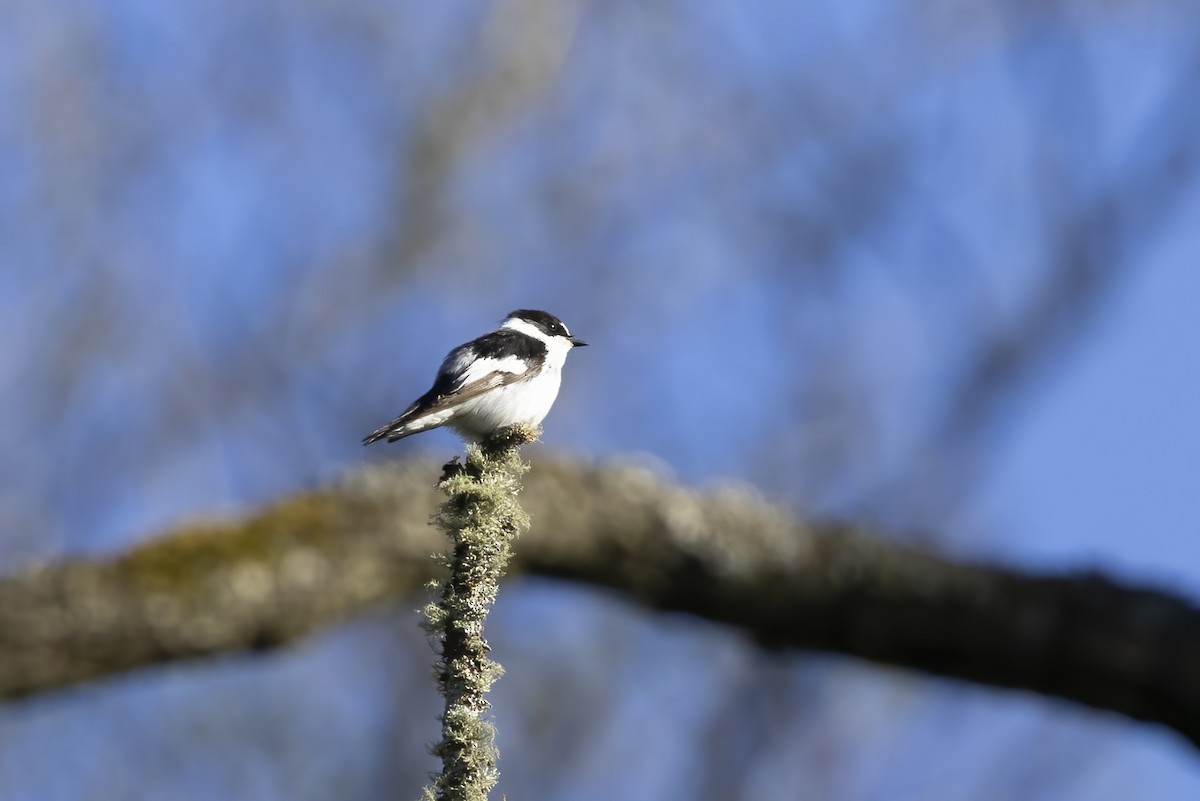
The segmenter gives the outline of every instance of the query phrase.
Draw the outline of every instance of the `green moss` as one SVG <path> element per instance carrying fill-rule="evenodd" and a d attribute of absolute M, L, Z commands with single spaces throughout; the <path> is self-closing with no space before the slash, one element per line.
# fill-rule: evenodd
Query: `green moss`
<path fill-rule="evenodd" d="M 440 658 L 436 666 L 437 684 L 446 701 L 442 719 L 442 738 L 432 751 L 442 759 L 443 767 L 425 797 L 448 801 L 484 801 L 498 777 L 494 727 L 484 716 L 490 706 L 484 696 L 503 671 L 488 655 L 490 649 L 483 635 L 484 623 L 511 555 L 511 543 L 528 525 L 528 518 L 517 501 L 521 477 L 529 467 L 519 457 L 518 446 L 536 439 L 537 431 L 526 426 L 503 430 L 479 446 L 468 446 L 466 464 L 451 463 L 438 486 L 448 497 L 432 521 L 449 536 L 453 547 L 448 557 L 449 575 L 438 587 L 438 599 L 426 606 L 424 625 Z"/>
<path fill-rule="evenodd" d="M 328 533 L 337 529 L 330 522 L 337 509 L 336 500 L 327 496 L 311 495 L 295 498 L 271 508 L 261 515 L 239 523 L 210 523 L 184 528 L 172 537 L 153 541 L 139 547 L 117 560 L 113 569 L 139 590 L 166 593 L 184 593 L 208 582 L 215 573 L 227 573 L 232 565 L 249 562 L 272 566 L 298 544 L 320 549 L 337 546 Z"/>

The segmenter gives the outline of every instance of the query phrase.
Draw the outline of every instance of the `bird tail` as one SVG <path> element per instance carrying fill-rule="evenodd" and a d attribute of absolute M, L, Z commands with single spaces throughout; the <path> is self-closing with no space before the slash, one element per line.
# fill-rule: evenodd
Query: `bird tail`
<path fill-rule="evenodd" d="M 386 438 L 390 442 L 403 437 L 407 434 L 401 434 L 393 438 L 390 435 L 394 428 L 393 424 L 389 424 L 380 428 L 363 438 L 362 443 L 365 446 Z"/>
<path fill-rule="evenodd" d="M 385 439 L 390 443 L 419 432 L 425 429 L 420 427 L 408 428 L 416 410 L 415 404 L 392 421 L 369 434 L 362 441 L 363 446 Z"/>

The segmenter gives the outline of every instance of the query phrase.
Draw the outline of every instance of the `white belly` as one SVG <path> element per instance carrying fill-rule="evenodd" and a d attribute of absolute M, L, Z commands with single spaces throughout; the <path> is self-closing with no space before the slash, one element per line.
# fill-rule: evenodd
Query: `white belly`
<path fill-rule="evenodd" d="M 477 439 L 499 428 L 518 423 L 538 425 L 545 419 L 557 396 L 561 380 L 561 371 L 557 369 L 547 369 L 534 378 L 490 391 L 459 406 L 447 424 L 464 436 Z"/>

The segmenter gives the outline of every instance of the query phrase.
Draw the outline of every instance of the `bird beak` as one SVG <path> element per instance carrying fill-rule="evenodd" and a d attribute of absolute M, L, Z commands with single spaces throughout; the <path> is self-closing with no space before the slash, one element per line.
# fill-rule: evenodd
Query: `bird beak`
<path fill-rule="evenodd" d="M 586 346 L 589 344 L 571 336 L 570 341 L 574 347 L 579 347 Z"/>

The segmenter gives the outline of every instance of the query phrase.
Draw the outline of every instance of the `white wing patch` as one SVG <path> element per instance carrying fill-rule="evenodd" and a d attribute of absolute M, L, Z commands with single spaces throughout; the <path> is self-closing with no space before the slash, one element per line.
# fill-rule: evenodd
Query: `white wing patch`
<path fill-rule="evenodd" d="M 528 368 L 527 363 L 521 358 L 514 356 L 510 356 L 498 359 L 490 358 L 478 359 L 468 365 L 461 375 L 459 381 L 459 387 L 465 387 L 496 372 L 515 374 L 524 373 Z"/>

